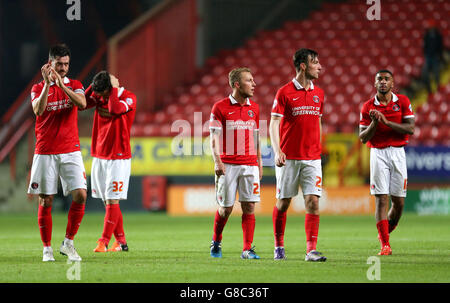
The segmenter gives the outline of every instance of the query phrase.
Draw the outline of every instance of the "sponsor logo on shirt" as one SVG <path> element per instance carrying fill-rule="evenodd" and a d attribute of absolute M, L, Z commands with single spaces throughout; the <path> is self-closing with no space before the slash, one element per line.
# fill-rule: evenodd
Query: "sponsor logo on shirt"
<path fill-rule="evenodd" d="M 234 121 L 227 120 L 226 123 L 226 129 L 229 130 L 251 130 L 255 128 L 255 120 L 245 121 L 240 120 Z"/>
<path fill-rule="evenodd" d="M 47 103 L 47 111 L 56 111 L 56 110 L 72 108 L 72 103 L 68 100 L 70 99 L 64 99 L 66 100 L 62 100 L 50 102 Z"/>
<path fill-rule="evenodd" d="M 301 106 L 299 107 L 293 107 L 292 110 L 292 116 L 305 115 L 313 115 L 320 116 L 320 107 L 312 106 Z"/>

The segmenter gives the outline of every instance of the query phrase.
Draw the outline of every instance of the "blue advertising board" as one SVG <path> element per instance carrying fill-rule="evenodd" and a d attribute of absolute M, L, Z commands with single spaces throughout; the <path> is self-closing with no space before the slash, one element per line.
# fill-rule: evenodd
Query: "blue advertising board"
<path fill-rule="evenodd" d="M 426 147 L 428 146 L 419 146 L 415 147 L 405 147 L 406 156 L 408 172 L 408 180 L 419 179 L 425 181 L 438 181 L 441 183 L 450 182 L 450 147 L 444 146 Z"/>

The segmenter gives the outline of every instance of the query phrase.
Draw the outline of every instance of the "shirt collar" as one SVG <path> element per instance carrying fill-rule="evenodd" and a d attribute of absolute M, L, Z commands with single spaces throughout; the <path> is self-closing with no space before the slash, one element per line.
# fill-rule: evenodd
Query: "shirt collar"
<path fill-rule="evenodd" d="M 305 88 L 295 79 L 297 78 L 293 78 L 292 82 L 293 82 L 297 90 L 300 90 Z M 314 88 L 313 82 L 311 80 L 310 82 L 310 90 L 313 90 Z"/>
<path fill-rule="evenodd" d="M 70 82 L 69 78 L 65 76 L 63 79 L 64 84 L 66 84 L 70 83 Z M 51 83 L 50 81 L 50 86 L 54 85 L 56 83 L 52 81 Z"/>
<path fill-rule="evenodd" d="M 229 98 L 231 103 L 233 104 L 237 104 L 238 102 L 230 93 Z M 249 98 L 246 98 L 246 105 L 250 106 L 251 104 Z"/>
<path fill-rule="evenodd" d="M 398 96 L 393 93 L 392 94 L 392 100 L 393 102 L 397 102 L 398 100 Z M 377 95 L 375 95 L 374 100 L 374 104 L 378 106 L 379 104 L 380 106 L 380 103 L 377 97 Z"/>

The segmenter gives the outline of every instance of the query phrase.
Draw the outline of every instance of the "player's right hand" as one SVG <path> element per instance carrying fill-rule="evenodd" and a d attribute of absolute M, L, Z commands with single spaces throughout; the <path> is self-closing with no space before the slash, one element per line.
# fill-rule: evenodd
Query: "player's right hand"
<path fill-rule="evenodd" d="M 285 165 L 286 161 L 286 154 L 284 154 L 281 150 L 279 153 L 275 154 L 275 162 L 276 166 L 281 167 Z"/>
<path fill-rule="evenodd" d="M 41 73 L 46 84 L 50 84 L 51 80 L 50 81 L 51 70 L 51 66 L 48 62 L 41 67 Z"/>
<path fill-rule="evenodd" d="M 223 162 L 215 162 L 215 168 L 214 166 L 215 172 L 215 173 L 219 178 L 221 175 L 225 175 L 225 164 L 224 166 Z"/>

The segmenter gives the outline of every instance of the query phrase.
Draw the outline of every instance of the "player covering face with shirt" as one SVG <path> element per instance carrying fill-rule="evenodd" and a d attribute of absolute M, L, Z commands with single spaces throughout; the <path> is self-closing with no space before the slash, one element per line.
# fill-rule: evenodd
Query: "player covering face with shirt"
<path fill-rule="evenodd" d="M 376 96 L 365 102 L 361 110 L 360 129 L 359 139 L 370 147 L 370 193 L 375 196 L 376 205 L 375 216 L 377 224 L 378 238 L 381 244 L 379 255 L 391 255 L 392 251 L 389 241 L 389 235 L 396 227 L 402 214 L 407 188 L 407 171 L 404 147 L 408 142 L 408 137 L 414 133 L 414 116 L 409 99 L 405 96 L 393 93 L 394 79 L 392 72 L 388 70 L 380 70 L 375 77 Z M 390 198 L 392 203 L 392 207 L 388 210 Z"/>

